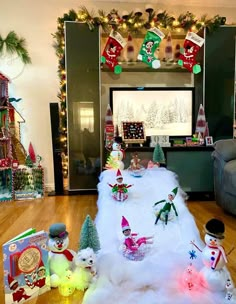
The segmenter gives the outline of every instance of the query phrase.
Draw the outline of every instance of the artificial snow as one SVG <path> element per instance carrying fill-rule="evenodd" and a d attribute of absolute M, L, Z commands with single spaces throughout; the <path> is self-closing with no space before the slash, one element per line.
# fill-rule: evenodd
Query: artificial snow
<path fill-rule="evenodd" d="M 213 292 L 199 284 L 198 274 L 202 267 L 201 252 L 196 252 L 197 259 L 190 259 L 189 251 L 196 250 L 189 242 L 193 241 L 202 249 L 205 245 L 201 239 L 193 217 L 189 211 L 185 202 L 186 195 L 180 188 L 174 200 L 175 205 L 178 213 L 178 217 L 172 216 L 167 225 L 161 220 L 154 226 L 156 216 L 153 207 L 154 203 L 163 199 L 167 199 L 168 193 L 178 185 L 177 176 L 172 172 L 164 168 L 157 168 L 153 169 L 147 169 L 143 177 L 133 177 L 126 170 L 122 171 L 123 182 L 135 185 L 129 189 L 128 198 L 125 202 L 114 201 L 108 183 L 116 183 L 116 170 L 109 170 L 102 172 L 98 186 L 99 195 L 97 203 L 98 211 L 95 222 L 99 237 L 101 246 L 97 259 L 97 268 L 98 278 L 96 282 L 90 285 L 84 296 L 83 304 L 131 304 L 135 303 L 140 304 L 200 304 L 221 304 L 225 302 L 226 292 Z M 144 259 L 140 261 L 133 261 L 124 257 L 120 249 L 124 238 L 121 227 L 122 216 L 126 217 L 133 233 L 139 233 L 139 236 L 154 236 L 154 243 L 148 247 Z M 190 277 L 186 270 L 191 262 L 196 271 L 196 275 Z M 193 286 L 189 289 L 189 280 Z M 160 208 L 164 206 L 160 203 Z"/>

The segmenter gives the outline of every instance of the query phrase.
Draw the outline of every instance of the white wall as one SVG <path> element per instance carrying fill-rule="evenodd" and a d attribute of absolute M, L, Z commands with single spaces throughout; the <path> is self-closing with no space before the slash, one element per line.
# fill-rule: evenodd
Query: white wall
<path fill-rule="evenodd" d="M 4 38 L 11 30 L 15 31 L 18 35 L 26 39 L 28 51 L 32 59 L 32 64 L 27 66 L 19 77 L 13 80 L 15 97 L 21 97 L 22 101 L 17 106 L 17 108 L 24 118 L 26 122 L 22 128 L 22 142 L 27 151 L 31 141 L 36 153 L 42 156 L 43 160 L 42 164 L 45 169 L 45 183 L 47 188 L 53 189 L 54 185 L 51 133 L 49 105 L 50 102 L 58 102 L 57 95 L 59 88 L 59 82 L 57 74 L 58 60 L 56 56 L 52 45 L 53 41 L 52 33 L 55 33 L 57 29 L 57 18 L 61 17 L 71 9 L 79 10 L 81 5 L 85 5 L 89 10 L 93 9 L 96 13 L 98 8 L 105 10 L 107 13 L 113 8 L 118 9 L 120 13 L 124 10 L 130 11 L 137 7 L 144 9 L 146 1 L 83 1 L 61 0 L 44 0 L 40 1 L 24 0 L 13 0 L 3 1 L 0 2 L 0 35 Z M 211 17 L 217 15 L 226 16 L 228 24 L 232 23 L 236 23 L 236 0 L 220 0 L 216 1 L 212 0 L 205 1 L 195 0 L 178 0 L 172 1 L 170 0 L 162 1 L 150 1 L 153 5 L 156 11 L 160 9 L 165 9 L 176 16 L 189 10 L 198 17 L 206 13 Z M 13 73 L 10 66 L 2 71 L 8 75 Z M 217 4 L 222 7 L 211 7 Z M 0 71 L 1 69 L 1 58 L 0 60 Z M 204 8 L 201 6 L 204 2 Z"/>

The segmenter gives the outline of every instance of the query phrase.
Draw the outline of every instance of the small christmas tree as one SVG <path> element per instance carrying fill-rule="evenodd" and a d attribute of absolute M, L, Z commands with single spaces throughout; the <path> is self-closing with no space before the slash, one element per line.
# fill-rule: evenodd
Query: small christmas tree
<path fill-rule="evenodd" d="M 85 220 L 82 226 L 80 234 L 79 249 L 80 250 L 85 249 L 89 247 L 93 249 L 95 253 L 99 251 L 100 249 L 100 243 L 96 227 L 93 222 L 90 216 L 91 215 L 87 215 Z"/>
<path fill-rule="evenodd" d="M 166 160 L 165 159 L 164 153 L 162 147 L 158 144 L 157 144 L 154 150 L 153 155 L 153 161 L 156 162 L 160 163 L 165 164 Z"/>

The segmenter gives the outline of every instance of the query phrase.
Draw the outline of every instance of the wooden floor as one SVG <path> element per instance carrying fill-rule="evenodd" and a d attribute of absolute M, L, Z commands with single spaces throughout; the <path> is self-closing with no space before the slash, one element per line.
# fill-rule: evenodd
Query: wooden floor
<path fill-rule="evenodd" d="M 0 244 L 4 243 L 16 235 L 29 228 L 34 227 L 38 230 L 44 230 L 48 231 L 49 226 L 53 223 L 58 222 L 64 222 L 69 233 L 70 243 L 69 248 L 77 251 L 81 226 L 88 213 L 94 220 L 97 210 L 96 203 L 97 199 L 97 195 L 85 195 L 84 194 L 71 196 L 48 196 L 42 199 L 38 199 L 30 201 L 23 201 L 5 202 L 0 204 L 0 225 L 1 229 Z M 224 246 L 227 253 L 233 245 L 236 245 L 236 237 L 235 233 L 236 223 L 236 217 L 225 213 L 214 201 L 187 201 L 187 205 L 190 211 L 194 216 L 198 227 L 202 237 L 204 236 L 203 230 L 203 226 L 207 221 L 213 217 L 221 218 L 225 224 L 226 230 L 225 235 Z M 51 291 L 38 297 L 33 300 L 26 302 L 31 304 L 35 303 L 42 304 L 78 304 L 82 303 L 83 292 L 76 291 L 73 295 L 68 298 L 60 296 L 57 289 Z M 228 268 L 236 284 L 236 249 L 228 256 Z M 4 303 L 3 282 L 3 271 L 0 271 L 0 303 Z M 0 269 L 3 269 L 2 261 L 3 257 L 1 251 L 0 262 Z"/>

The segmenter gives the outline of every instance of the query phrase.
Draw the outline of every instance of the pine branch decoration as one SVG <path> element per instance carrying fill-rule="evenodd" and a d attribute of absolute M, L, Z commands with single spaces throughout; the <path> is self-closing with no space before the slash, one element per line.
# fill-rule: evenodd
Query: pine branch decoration
<path fill-rule="evenodd" d="M 14 31 L 10 31 L 5 39 L 4 40 L 2 36 L 0 36 L 0 56 L 4 54 L 4 52 L 5 52 L 11 55 L 17 54 L 20 58 L 24 64 L 29 64 L 31 63 L 31 59 L 28 52 L 26 48 L 26 42 L 24 38 L 20 38 Z"/>

